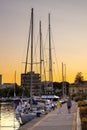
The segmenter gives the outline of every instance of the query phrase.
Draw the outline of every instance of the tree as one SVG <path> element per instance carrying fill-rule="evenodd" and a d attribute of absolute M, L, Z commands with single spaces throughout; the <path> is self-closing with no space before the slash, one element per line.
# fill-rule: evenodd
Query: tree
<path fill-rule="evenodd" d="M 62 96 L 62 83 L 64 82 L 53 82 L 54 95 L 55 94 L 59 96 Z M 67 82 L 65 82 L 66 86 L 66 95 L 70 94 L 69 93 L 69 83 Z"/>
<path fill-rule="evenodd" d="M 84 79 L 81 72 L 78 72 L 75 78 L 75 83 L 79 84 L 83 82 Z"/>

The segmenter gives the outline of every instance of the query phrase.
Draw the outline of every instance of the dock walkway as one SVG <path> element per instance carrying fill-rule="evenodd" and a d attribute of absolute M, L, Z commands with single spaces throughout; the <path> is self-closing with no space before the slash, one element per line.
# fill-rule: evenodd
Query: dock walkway
<path fill-rule="evenodd" d="M 73 101 L 72 102 L 72 106 L 71 113 L 68 113 L 66 105 L 66 103 L 62 105 L 61 112 L 62 113 L 57 114 L 57 110 L 55 108 L 55 110 L 48 113 L 47 115 L 39 117 L 36 118 L 31 121 L 18 129 L 21 130 L 76 130 L 76 125 L 77 115 L 76 117 L 77 113 L 77 103 Z"/>

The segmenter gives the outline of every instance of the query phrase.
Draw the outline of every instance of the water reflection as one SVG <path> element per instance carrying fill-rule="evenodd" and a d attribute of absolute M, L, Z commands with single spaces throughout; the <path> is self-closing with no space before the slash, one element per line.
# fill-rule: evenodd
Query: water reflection
<path fill-rule="evenodd" d="M 0 114 L 1 113 L 0 117 L 1 117 L 0 122 L 1 124 L 0 123 L 1 127 L 0 125 L 0 130 L 18 130 L 19 126 L 19 124 L 15 117 L 15 112 L 14 105 L 11 103 L 1 103 L 0 106 L 0 112 L 1 110 Z"/>

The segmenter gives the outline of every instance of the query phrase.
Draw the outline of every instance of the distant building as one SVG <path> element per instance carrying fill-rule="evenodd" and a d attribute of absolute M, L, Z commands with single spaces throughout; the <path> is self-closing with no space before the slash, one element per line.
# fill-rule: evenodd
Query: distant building
<path fill-rule="evenodd" d="M 22 73 L 21 76 L 21 86 L 25 88 L 28 88 L 29 93 L 30 93 L 31 81 L 31 76 L 32 78 L 32 95 L 37 95 L 38 97 L 41 93 L 41 79 L 40 74 L 33 72 L 27 72 L 29 73 L 24 74 L 26 73 Z"/>
<path fill-rule="evenodd" d="M 76 84 L 71 84 L 69 87 L 69 91 L 70 95 L 76 94 L 87 93 L 87 81 L 83 81 L 83 83 L 79 84 L 74 83 Z"/>
<path fill-rule="evenodd" d="M 43 88 L 42 86 L 43 92 L 45 94 L 53 94 L 53 85 L 52 87 L 53 83 L 49 81 L 43 81 L 42 84 Z"/>
<path fill-rule="evenodd" d="M 5 83 L 1 85 L 2 90 L 3 89 L 8 88 L 14 88 L 15 84 L 16 83 Z"/>
<path fill-rule="evenodd" d="M 0 86 L 2 83 L 2 75 L 0 73 Z"/>

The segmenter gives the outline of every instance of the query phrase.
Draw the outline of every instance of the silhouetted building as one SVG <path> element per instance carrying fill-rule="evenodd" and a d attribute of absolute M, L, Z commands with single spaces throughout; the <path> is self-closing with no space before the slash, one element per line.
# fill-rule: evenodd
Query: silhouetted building
<path fill-rule="evenodd" d="M 24 88 L 28 88 L 29 94 L 30 92 L 30 87 L 32 87 L 32 95 L 40 95 L 41 93 L 41 79 L 40 74 L 33 72 L 27 72 L 29 73 L 24 74 L 26 73 L 22 73 L 21 76 L 21 86 Z M 32 80 L 31 78 L 32 76 Z M 31 86 L 31 84 L 32 84 L 32 85 Z"/>
<path fill-rule="evenodd" d="M 52 85 L 53 83 L 49 81 L 43 81 L 42 84 L 43 88 L 42 86 L 43 92 L 42 94 L 53 94 L 53 89 Z"/>

